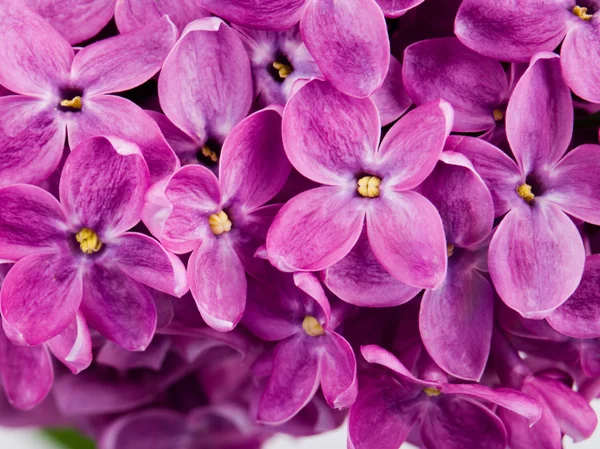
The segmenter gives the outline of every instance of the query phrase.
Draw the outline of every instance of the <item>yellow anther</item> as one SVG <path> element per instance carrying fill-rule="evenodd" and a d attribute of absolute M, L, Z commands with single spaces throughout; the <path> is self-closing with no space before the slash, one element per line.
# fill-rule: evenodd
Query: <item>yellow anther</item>
<path fill-rule="evenodd" d="M 496 108 L 493 112 L 493 117 L 495 121 L 501 121 L 504 117 L 504 115 L 501 110 L 497 109 Z"/>
<path fill-rule="evenodd" d="M 592 19 L 593 15 L 591 14 L 587 14 L 588 8 L 586 7 L 575 6 L 572 11 L 573 13 L 581 19 L 585 21 L 589 21 Z"/>
<path fill-rule="evenodd" d="M 204 145 L 201 150 L 202 155 L 210 159 L 211 161 L 216 163 L 218 160 L 218 156 L 216 152 L 208 147 L 207 145 Z"/>
<path fill-rule="evenodd" d="M 453 244 L 449 243 L 447 245 L 447 256 L 450 257 L 453 255 L 455 247 Z"/>
<path fill-rule="evenodd" d="M 61 101 L 60 104 L 61 106 L 76 109 L 82 109 L 82 100 L 80 96 L 75 96 L 72 100 L 68 100 L 66 99 Z"/>
<path fill-rule="evenodd" d="M 84 254 L 92 254 L 99 251 L 103 245 L 98 236 L 92 229 L 86 228 L 82 228 L 75 236 L 76 240 L 80 243 L 80 248 Z"/>
<path fill-rule="evenodd" d="M 312 337 L 316 337 L 324 335 L 325 331 L 317 319 L 312 316 L 306 316 L 303 321 L 302 327 L 306 334 Z"/>
<path fill-rule="evenodd" d="M 291 65 L 285 64 L 277 61 L 272 63 L 272 67 L 278 71 L 278 74 L 281 79 L 285 79 L 288 76 L 293 72 L 293 69 Z"/>
<path fill-rule="evenodd" d="M 381 179 L 377 177 L 373 176 L 364 176 L 358 180 L 358 192 L 361 196 L 371 198 L 378 197 L 380 194 L 379 187 L 381 183 Z"/>
<path fill-rule="evenodd" d="M 535 197 L 535 196 L 532 192 L 532 187 L 526 183 L 521 184 L 523 185 L 518 186 L 517 191 L 518 195 L 528 203 L 530 203 Z"/>
<path fill-rule="evenodd" d="M 209 216 L 208 220 L 210 228 L 214 235 L 219 235 L 230 231 L 232 227 L 232 224 L 227 215 L 224 211 L 221 211 L 217 214 L 213 214 Z"/>
<path fill-rule="evenodd" d="M 436 388 L 426 387 L 428 388 L 424 388 L 423 391 L 426 395 L 430 397 L 439 396 L 441 393 L 441 391 Z"/>

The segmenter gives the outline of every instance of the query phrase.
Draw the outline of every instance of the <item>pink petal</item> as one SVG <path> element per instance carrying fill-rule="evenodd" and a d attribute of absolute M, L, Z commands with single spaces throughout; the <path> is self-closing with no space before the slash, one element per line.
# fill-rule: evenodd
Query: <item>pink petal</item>
<path fill-rule="evenodd" d="M 199 137 L 193 138 L 182 131 L 171 122 L 164 114 L 149 110 L 144 111 L 157 123 L 166 140 L 180 160 L 182 165 L 198 164 L 198 151 L 202 146 L 202 142 Z"/>
<path fill-rule="evenodd" d="M 45 101 L 24 96 L 6 96 L 0 98 L 0 186 L 23 182 L 37 184 L 49 177 L 58 166 L 63 152 L 66 131 L 66 127 L 60 120 L 55 111 L 55 106 Z"/>
<path fill-rule="evenodd" d="M 373 92 L 370 97 L 376 105 L 380 115 L 381 126 L 385 126 L 393 122 L 408 110 L 412 103 L 412 101 L 408 94 L 402 81 L 402 66 L 398 60 L 393 56 L 391 56 L 389 69 L 382 86 Z"/>
<path fill-rule="evenodd" d="M 427 199 L 415 192 L 409 191 L 399 193 L 388 191 L 373 202 L 367 213 L 367 228 L 370 245 L 376 258 L 390 274 L 405 284 L 422 288 L 435 288 L 442 282 L 446 273 L 447 261 L 447 252 L 442 221 L 436 209 Z"/>
<path fill-rule="evenodd" d="M 126 33 L 136 29 L 141 28 L 159 19 L 166 13 L 180 31 L 190 22 L 194 20 L 210 16 L 208 11 L 198 6 L 196 0 L 162 0 L 158 2 L 145 0 L 121 0 L 117 2 L 115 10 L 115 20 L 118 28 L 121 33 Z"/>
<path fill-rule="evenodd" d="M 374 0 L 355 0 L 351 2 L 342 2 L 330 0 L 307 0 L 300 20 L 300 29 L 305 44 L 325 77 L 338 89 L 348 95 L 361 98 L 368 96 L 381 86 L 388 71 L 390 56 L 390 48 L 385 19 L 381 10 Z"/>
<path fill-rule="evenodd" d="M 425 0 L 376 0 L 379 5 L 384 13 L 385 17 L 393 18 L 398 17 L 404 14 L 411 9 L 421 4 Z"/>
<path fill-rule="evenodd" d="M 0 84 L 9 90 L 21 94 L 44 98 L 53 93 L 60 87 L 68 82 L 71 65 L 73 58 L 73 51 L 69 43 L 62 38 L 58 32 L 39 16 L 24 6 L 20 0 L 5 0 L 0 7 L 0 59 L 2 63 L 0 67 Z"/>
<path fill-rule="evenodd" d="M 272 199 L 281 189 L 285 183 L 291 171 L 291 166 L 284 151 L 281 136 L 281 115 L 279 111 L 274 109 L 262 109 L 243 120 L 230 132 L 223 145 L 219 169 L 219 176 L 224 204 L 233 204 L 248 211 L 257 208 Z"/>
<path fill-rule="evenodd" d="M 342 409 L 351 406 L 356 400 L 358 391 L 357 368 L 356 360 L 353 349 L 347 341 L 337 333 L 330 331 L 324 336 L 323 343 L 323 352 L 321 358 L 321 387 L 325 398 L 331 408 Z"/>
<path fill-rule="evenodd" d="M 575 225 L 558 207 L 548 202 L 538 201 L 531 207 L 525 204 L 510 211 L 499 225 L 491 241 L 488 262 L 490 274 L 497 292 L 506 304 L 527 318 L 538 319 L 545 317 L 567 300 L 577 287 L 582 277 L 585 259 L 585 254 L 581 237 Z"/>
<path fill-rule="evenodd" d="M 561 51 L 561 64 L 564 77 L 566 82 L 576 95 L 592 103 L 600 103 L 600 90 L 598 86 L 600 79 L 598 76 L 600 69 L 598 55 L 598 50 L 600 43 L 596 21 L 592 24 L 579 21 L 583 23 L 578 23 L 570 28 L 562 44 Z"/>
<path fill-rule="evenodd" d="M 153 299 L 149 292 L 145 287 L 129 277 L 116 267 L 112 267 L 107 264 L 96 263 L 90 267 L 85 275 L 83 286 L 83 300 L 81 304 L 81 310 L 87 322 L 103 336 L 130 351 L 143 351 L 150 344 L 156 328 L 157 314 Z"/>
<path fill-rule="evenodd" d="M 32 254 L 22 259 L 14 265 L 5 278 L 0 295 L 2 316 L 7 323 L 19 337 L 18 343 L 26 343 L 33 346 L 45 342 L 59 334 L 73 321 L 80 305 L 82 294 L 82 283 L 81 276 L 71 257 L 50 253 Z"/>
<path fill-rule="evenodd" d="M 531 426 L 525 418 L 515 413 L 502 408 L 498 410 L 498 414 L 505 426 L 507 433 L 509 447 L 513 449 L 530 449 L 533 447 L 542 447 L 550 449 L 562 449 L 562 434 L 557 422 L 548 406 L 543 401 L 539 401 L 543 411 L 540 420 Z M 529 390 L 523 390 L 529 394 L 531 394 Z"/>
<path fill-rule="evenodd" d="M 327 268 L 342 259 L 351 249 L 360 236 L 365 216 L 365 204 L 352 193 L 341 190 L 336 187 L 321 187 L 299 194 L 287 203 L 277 215 L 268 232 L 266 242 L 269 259 L 274 266 L 283 271 L 316 271 Z"/>
<path fill-rule="evenodd" d="M 14 185 L 0 189 L 0 259 L 13 260 L 18 260 L 28 255 L 62 249 L 68 234 L 65 215 L 61 206 L 51 194 L 38 187 L 27 185 Z"/>
<path fill-rule="evenodd" d="M 74 226 L 80 228 L 87 227 L 98 233 L 101 239 L 110 240 L 131 228 L 140 221 L 145 192 L 148 186 L 148 169 L 142 157 L 135 153 L 119 153 L 120 148 L 116 148 L 107 138 L 97 137 L 83 142 L 75 148 L 67 158 L 62 173 L 60 185 L 60 194 L 61 202 Z"/>
<path fill-rule="evenodd" d="M 302 87 L 287 103 L 283 116 L 283 139 L 285 150 L 292 165 L 302 174 L 312 180 L 320 183 L 337 185 L 351 180 L 372 162 L 380 135 L 380 122 L 375 104 L 369 99 L 358 99 L 347 96 L 333 88 L 328 82 L 314 80 Z"/>
<path fill-rule="evenodd" d="M 91 96 L 128 90 L 143 84 L 159 71 L 167 55 L 176 41 L 177 29 L 166 16 L 136 31 L 99 41 L 86 47 L 75 55 L 72 70 L 73 83 L 82 87 L 86 96 Z"/>
<path fill-rule="evenodd" d="M 165 293 L 178 297 L 184 296 L 188 289 L 185 267 L 178 257 L 168 252 L 155 240 L 143 234 L 127 232 L 111 242 L 107 247 L 108 255 L 119 268 L 123 272 L 138 282 Z"/>
<path fill-rule="evenodd" d="M 158 89 L 161 106 L 168 118 L 178 127 L 190 136 L 199 137 L 204 140 L 211 138 L 221 141 L 238 122 L 246 116 L 252 102 L 253 92 L 250 62 L 240 38 L 230 27 L 216 17 L 195 20 L 186 27 L 180 39 L 172 49 L 165 61 L 159 80 Z"/>
<path fill-rule="evenodd" d="M 408 190 L 420 184 L 432 171 L 444 147 L 444 143 L 452 128 L 453 118 L 453 111 L 451 106 L 443 100 L 439 100 L 418 107 L 401 118 L 388 132 L 381 143 L 378 155 L 378 161 L 385 185 L 395 190 Z"/>
<path fill-rule="evenodd" d="M 142 109 L 132 102 L 124 98 L 108 95 L 101 95 L 90 98 L 83 98 L 83 110 L 75 115 L 68 125 L 68 133 L 69 145 L 72 150 L 84 140 L 98 136 L 113 136 L 135 144 L 139 147 L 150 172 L 152 183 L 172 174 L 178 167 L 179 163 L 176 156 L 165 140 L 157 124 Z"/>
<path fill-rule="evenodd" d="M 199 5 L 207 9 L 217 16 L 221 17 L 230 22 L 253 28 L 269 30 L 283 30 L 289 28 L 298 22 L 304 4 L 306 0 L 273 0 L 266 2 L 263 0 L 199 0 Z"/>
<path fill-rule="evenodd" d="M 57 358 L 75 374 L 77 374 L 90 366 L 92 359 L 92 343 L 88 326 L 80 312 L 73 321 L 60 334 L 48 341 L 48 347 L 53 354 Z"/>
<path fill-rule="evenodd" d="M 573 106 L 569 88 L 563 78 L 558 55 L 551 53 L 542 53 L 533 59 L 529 68 L 519 80 L 511 96 L 506 113 L 506 134 L 512 150 L 524 173 L 529 174 L 532 170 L 549 166 L 558 161 L 566 151 L 572 136 L 573 124 Z"/>
<path fill-rule="evenodd" d="M 244 269 L 238 256 L 224 235 L 205 240 L 192 254 L 188 262 L 188 277 L 191 291 L 200 312 L 206 323 L 214 329 L 222 332 L 231 331 L 241 319 L 245 309 L 247 289 L 247 284 Z"/>

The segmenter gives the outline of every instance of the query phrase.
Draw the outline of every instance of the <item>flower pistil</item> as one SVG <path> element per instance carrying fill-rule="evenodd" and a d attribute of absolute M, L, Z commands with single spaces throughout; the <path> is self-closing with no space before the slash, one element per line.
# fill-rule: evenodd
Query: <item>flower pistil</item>
<path fill-rule="evenodd" d="M 81 96 L 75 96 L 72 100 L 65 99 L 60 102 L 60 106 L 75 109 L 81 110 L 82 108 L 82 100 Z"/>
<path fill-rule="evenodd" d="M 358 192 L 361 196 L 371 198 L 379 197 L 380 194 L 379 187 L 381 183 L 381 179 L 375 176 L 362 176 L 358 181 Z"/>
<path fill-rule="evenodd" d="M 325 331 L 317 319 L 310 315 L 305 317 L 302 323 L 302 327 L 306 334 L 312 337 L 316 337 L 324 335 Z"/>
<path fill-rule="evenodd" d="M 582 7 L 577 5 L 573 8 L 572 12 L 581 19 L 589 22 L 593 16 L 593 14 L 589 14 L 587 13 L 588 9 L 587 7 Z"/>
<path fill-rule="evenodd" d="M 439 396 L 441 393 L 441 391 L 436 388 L 428 387 L 426 388 L 424 388 L 423 391 L 426 395 L 430 397 Z"/>
<path fill-rule="evenodd" d="M 82 228 L 75 236 L 76 240 L 80 243 L 80 248 L 82 252 L 89 255 L 99 251 L 103 245 L 98 236 L 96 232 L 91 229 L 87 228 Z"/>
<path fill-rule="evenodd" d="M 530 203 L 535 197 L 535 196 L 532 192 L 532 188 L 529 184 L 525 183 L 524 183 L 519 186 L 518 186 L 516 190 L 519 196 L 523 199 L 528 203 Z"/>
<path fill-rule="evenodd" d="M 208 219 L 209 225 L 214 235 L 220 235 L 231 230 L 232 226 L 232 222 L 230 220 L 228 216 L 224 211 L 220 211 L 219 213 L 210 215 Z"/>
<path fill-rule="evenodd" d="M 293 72 L 293 67 L 289 64 L 284 63 L 277 61 L 276 61 L 272 63 L 272 67 L 277 71 L 278 75 L 281 79 L 285 79 L 288 76 Z"/>

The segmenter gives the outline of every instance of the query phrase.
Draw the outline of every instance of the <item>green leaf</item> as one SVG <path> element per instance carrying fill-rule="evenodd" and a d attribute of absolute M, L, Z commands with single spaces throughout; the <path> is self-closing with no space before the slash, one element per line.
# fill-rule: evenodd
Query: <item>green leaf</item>
<path fill-rule="evenodd" d="M 48 429 L 43 432 L 52 441 L 59 444 L 61 448 L 74 449 L 95 449 L 95 445 L 93 441 L 87 438 L 75 430 L 62 428 L 58 428 L 54 429 Z"/>

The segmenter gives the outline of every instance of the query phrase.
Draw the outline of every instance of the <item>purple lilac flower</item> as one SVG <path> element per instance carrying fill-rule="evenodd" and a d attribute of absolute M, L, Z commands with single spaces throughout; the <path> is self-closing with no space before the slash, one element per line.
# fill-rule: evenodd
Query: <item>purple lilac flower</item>
<path fill-rule="evenodd" d="M 517 2 L 510 0 L 464 0 L 457 14 L 455 32 L 464 44 L 481 54 L 500 60 L 520 62 L 527 62 L 536 53 L 542 51 L 552 51 L 561 44 L 561 64 L 566 82 L 577 95 L 591 102 L 600 103 L 600 91 L 597 80 L 597 74 L 600 70 L 600 59 L 598 55 L 600 44 L 598 33 L 600 21 L 600 2 L 596 0 L 530 0 L 526 2 Z"/>
<path fill-rule="evenodd" d="M 573 108 L 569 90 L 561 75 L 560 61 L 557 55 L 546 53 L 537 55 L 515 88 L 508 105 L 506 116 L 507 137 L 517 163 L 498 149 L 480 140 L 466 137 L 451 137 L 448 141 L 448 148 L 466 155 L 487 184 L 493 196 L 496 216 L 505 215 L 491 240 L 488 259 L 489 271 L 497 292 L 506 304 L 528 318 L 540 319 L 548 315 L 565 301 L 575 290 L 581 279 L 585 260 L 584 246 L 578 229 L 567 214 L 592 223 L 600 224 L 599 179 L 597 175 L 600 147 L 593 145 L 583 145 L 565 155 L 571 137 L 573 125 Z"/>
<path fill-rule="evenodd" d="M 168 18 L 164 18 L 133 34 L 122 35 L 87 46 L 75 55 L 69 43 L 36 14 L 12 0 L 0 7 L 0 83 L 6 88 L 18 94 L 0 97 L 0 185 L 10 185 L 18 182 L 37 183 L 48 177 L 58 165 L 67 135 L 71 149 L 87 138 L 99 135 L 115 136 L 136 143 L 144 154 L 153 182 L 171 173 L 177 168 L 177 158 L 162 136 L 158 127 L 143 110 L 127 99 L 107 94 L 133 88 L 152 77 L 158 70 L 175 40 L 176 30 Z"/>
<path fill-rule="evenodd" d="M 47 192 L 37 187 L 17 184 L 0 189 L 3 207 L 0 213 L 0 258 L 17 262 L 7 275 L 0 294 L 2 314 L 8 337 L 17 343 L 35 345 L 45 342 L 63 332 L 80 310 L 87 322 L 106 337 L 131 350 L 143 350 L 149 343 L 156 327 L 157 315 L 152 295 L 145 285 L 178 296 L 183 295 L 187 290 L 184 267 L 179 259 L 166 251 L 153 238 L 137 233 L 125 232 L 139 222 L 145 193 L 149 182 L 148 169 L 137 146 L 120 141 L 113 143 L 104 138 L 94 138 L 81 143 L 66 160 L 60 183 L 60 203 Z"/>
<path fill-rule="evenodd" d="M 209 12 L 198 6 L 196 0 L 117 0 L 114 12 L 116 25 L 121 33 L 126 33 L 144 27 L 153 22 L 159 19 L 164 15 L 168 15 L 169 17 L 179 30 L 183 30 L 187 24 L 196 19 L 204 18 L 210 16 Z"/>
<path fill-rule="evenodd" d="M 343 2 L 328 0 L 277 0 L 266 2 L 259 0 L 199 0 L 201 5 L 216 15 L 234 23 L 246 27 L 277 31 L 288 29 L 300 21 L 300 29 L 304 42 L 326 79 L 338 89 L 347 94 L 358 97 L 365 97 L 371 94 L 382 84 L 388 69 L 390 50 L 384 16 L 375 0 L 357 0 L 350 2 Z"/>
<path fill-rule="evenodd" d="M 267 249 L 270 262 L 282 271 L 319 271 L 345 258 L 359 238 L 365 221 L 369 242 L 376 257 L 386 270 L 403 282 L 417 287 L 433 287 L 442 283 L 446 270 L 446 250 L 442 224 L 438 212 L 428 200 L 411 190 L 420 184 L 434 168 L 452 124 L 452 110 L 448 103 L 439 101 L 424 105 L 407 114 L 391 128 L 379 147 L 380 121 L 375 104 L 369 99 L 358 99 L 347 96 L 322 81 L 312 81 L 303 87 L 286 105 L 283 121 L 283 136 L 286 153 L 293 166 L 307 178 L 326 185 L 302 193 L 288 202 L 277 215 L 267 235 Z"/>

